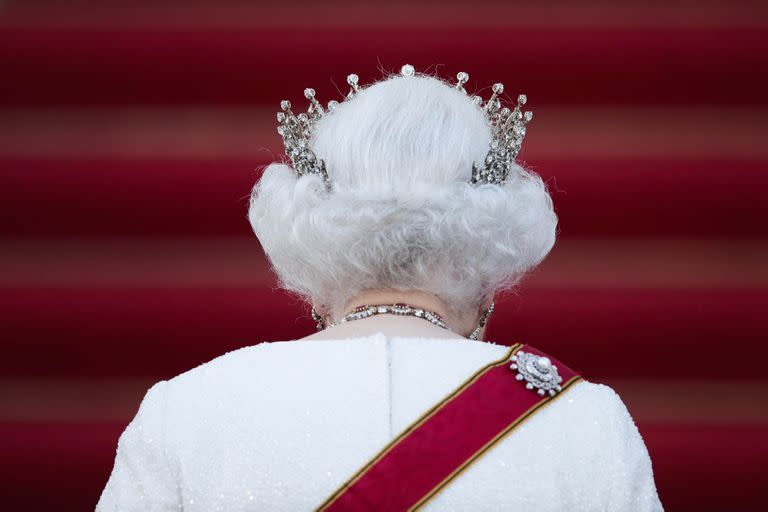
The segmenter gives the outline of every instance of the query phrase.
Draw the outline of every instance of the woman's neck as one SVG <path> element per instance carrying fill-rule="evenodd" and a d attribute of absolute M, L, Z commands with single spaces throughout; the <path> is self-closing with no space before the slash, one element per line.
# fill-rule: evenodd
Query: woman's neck
<path fill-rule="evenodd" d="M 443 300 L 431 293 L 419 290 L 377 289 L 363 291 L 350 298 L 340 311 L 325 314 L 324 319 L 327 325 L 338 321 L 357 307 L 367 305 L 391 305 L 397 303 L 403 303 L 413 307 L 428 310 L 437 314 L 444 320 L 452 337 L 465 337 L 475 328 L 478 316 L 476 311 L 468 311 L 461 315 L 456 314 Z M 411 325 L 418 325 L 420 321 L 429 325 L 431 331 L 440 330 L 445 331 L 447 330 L 432 325 L 421 319 L 410 317 L 416 320 L 416 324 L 407 322 Z M 385 325 L 391 325 L 392 322 L 383 321 Z M 363 320 L 355 320 L 354 323 L 361 322 Z M 374 324 L 368 321 L 368 327 Z M 391 315 L 375 315 L 379 316 L 393 316 Z"/>
<path fill-rule="evenodd" d="M 389 336 L 457 339 L 466 337 L 449 329 L 447 329 L 434 325 L 428 321 L 414 316 L 404 316 L 389 314 L 381 314 L 346 322 L 330 327 L 302 339 L 330 339 L 351 338 L 369 336 L 380 332 Z"/>
<path fill-rule="evenodd" d="M 434 295 L 420 290 L 409 290 L 403 291 L 391 289 L 382 289 L 380 290 L 367 290 L 356 295 L 347 301 L 339 315 L 342 316 L 349 313 L 356 307 L 366 305 L 389 305 L 397 303 L 403 303 L 411 306 L 428 310 L 436 313 L 446 320 L 449 326 L 455 325 L 456 320 L 450 312 L 448 307 L 441 299 Z"/>

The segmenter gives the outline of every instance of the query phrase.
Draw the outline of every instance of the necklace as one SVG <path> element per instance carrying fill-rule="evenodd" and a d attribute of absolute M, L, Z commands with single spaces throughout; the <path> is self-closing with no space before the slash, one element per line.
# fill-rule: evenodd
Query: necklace
<path fill-rule="evenodd" d="M 435 312 L 426 309 L 415 307 L 402 303 L 396 303 L 392 305 L 362 305 L 357 307 L 351 312 L 342 317 L 340 320 L 331 323 L 326 327 L 332 327 L 339 324 L 380 314 L 391 314 L 407 316 L 413 316 L 424 319 L 435 325 L 445 329 L 449 329 L 442 316 Z"/>

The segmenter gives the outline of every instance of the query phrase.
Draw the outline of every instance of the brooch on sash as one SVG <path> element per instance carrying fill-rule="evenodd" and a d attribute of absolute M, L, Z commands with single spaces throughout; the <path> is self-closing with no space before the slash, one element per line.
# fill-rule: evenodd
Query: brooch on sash
<path fill-rule="evenodd" d="M 542 396 L 548 393 L 551 397 L 562 390 L 561 384 L 563 380 L 558 373 L 556 366 L 552 364 L 551 360 L 544 356 L 538 356 L 534 354 L 519 351 L 511 357 L 512 363 L 510 368 L 517 371 L 516 380 L 521 381 L 526 380 L 526 388 L 530 390 L 536 389 L 538 394 Z"/>
<path fill-rule="evenodd" d="M 533 347 L 516 343 L 502 357 L 483 366 L 442 400 L 436 403 L 357 471 L 320 505 L 316 512 L 401 512 L 421 510 L 457 476 L 530 416 L 565 394 L 582 377 L 564 364 L 548 357 Z M 530 390 L 538 390 L 536 395 L 522 388 L 523 383 Z"/>

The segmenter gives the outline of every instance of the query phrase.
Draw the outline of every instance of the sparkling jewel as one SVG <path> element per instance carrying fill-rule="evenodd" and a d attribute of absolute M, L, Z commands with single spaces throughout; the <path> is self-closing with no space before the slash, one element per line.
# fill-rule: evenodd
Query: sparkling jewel
<path fill-rule="evenodd" d="M 521 148 L 526 132 L 525 126 L 532 118 L 532 112 L 522 112 L 520 107 L 528 101 L 524 94 L 518 95 L 518 103 L 514 110 L 503 106 L 498 96 L 504 92 L 503 83 L 495 83 L 492 87 L 493 93 L 484 106 L 482 97 L 476 95 L 471 98 L 473 104 L 482 108 L 492 129 L 492 137 L 490 146 L 484 161 L 473 163 L 470 184 L 504 184 L 508 176 L 515 168 L 515 160 Z M 286 154 L 291 159 L 294 172 L 298 178 L 311 174 L 320 176 L 329 193 L 332 188 L 324 160 L 316 157 L 310 145 L 314 123 L 325 115 L 325 109 L 315 98 L 316 91 L 309 87 L 304 90 L 304 95 L 310 102 L 307 112 L 297 116 L 292 113 L 290 100 L 283 100 L 280 104 L 282 112 L 278 113 L 277 120 L 279 125 L 278 132 L 283 139 Z M 351 98 L 359 92 L 359 76 L 353 73 L 347 76 L 347 83 L 351 86 L 346 98 Z M 462 71 L 456 75 L 456 88 L 466 94 L 463 86 L 469 81 L 469 75 Z M 402 76 L 415 76 L 415 70 L 412 65 L 406 64 L 401 67 Z M 339 102 L 331 100 L 328 104 L 328 111 L 332 111 L 339 106 Z"/>
<path fill-rule="evenodd" d="M 469 75 L 465 72 L 459 72 L 456 77 L 457 81 L 456 88 L 458 89 L 466 94 L 466 92 L 463 86 L 468 80 L 469 79 Z"/>
<path fill-rule="evenodd" d="M 378 314 L 392 314 L 409 316 L 413 316 L 424 319 L 442 328 L 449 329 L 442 316 L 435 312 L 421 308 L 414 307 L 403 303 L 398 303 L 391 305 L 364 305 L 356 307 L 352 312 L 344 316 L 339 320 L 328 325 L 330 327 L 349 321 L 368 317 Z"/>
<path fill-rule="evenodd" d="M 517 373 L 515 378 L 519 381 L 525 381 L 527 389 L 536 391 L 540 396 L 548 395 L 551 397 L 562 390 L 561 384 L 562 380 L 557 371 L 557 368 L 547 356 L 540 356 L 522 351 L 519 351 L 510 358 L 511 363 L 510 368 Z"/>

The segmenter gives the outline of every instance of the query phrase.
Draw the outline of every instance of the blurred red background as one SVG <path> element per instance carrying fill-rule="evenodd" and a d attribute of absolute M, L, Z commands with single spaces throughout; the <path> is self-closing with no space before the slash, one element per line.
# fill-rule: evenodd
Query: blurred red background
<path fill-rule="evenodd" d="M 363 85 L 407 63 L 447 78 L 462 70 L 485 97 L 492 82 L 502 81 L 511 97 L 525 91 L 535 116 L 521 157 L 548 181 L 561 222 L 560 240 L 546 262 L 525 281 L 518 295 L 503 298 L 490 326 L 489 339 L 501 343 L 525 341 L 553 353 L 591 379 L 617 388 L 636 420 L 652 456 L 660 497 L 668 510 L 730 510 L 761 505 L 768 464 L 768 425 L 766 355 L 768 264 L 768 126 L 768 10 L 763 2 L 459 2 L 387 2 L 261 3 L 211 0 L 194 2 L 4 2 L 0 8 L 0 298 L 4 364 L 0 378 L 0 475 L 5 510 L 90 510 L 110 474 L 117 440 L 149 386 L 233 349 L 266 341 L 300 338 L 313 330 L 306 308 L 279 291 L 246 220 L 247 196 L 263 165 L 279 157 L 282 149 L 273 118 L 281 98 L 304 104 L 302 89 L 312 85 L 324 102 L 339 96 L 349 72 L 359 73 Z"/>

